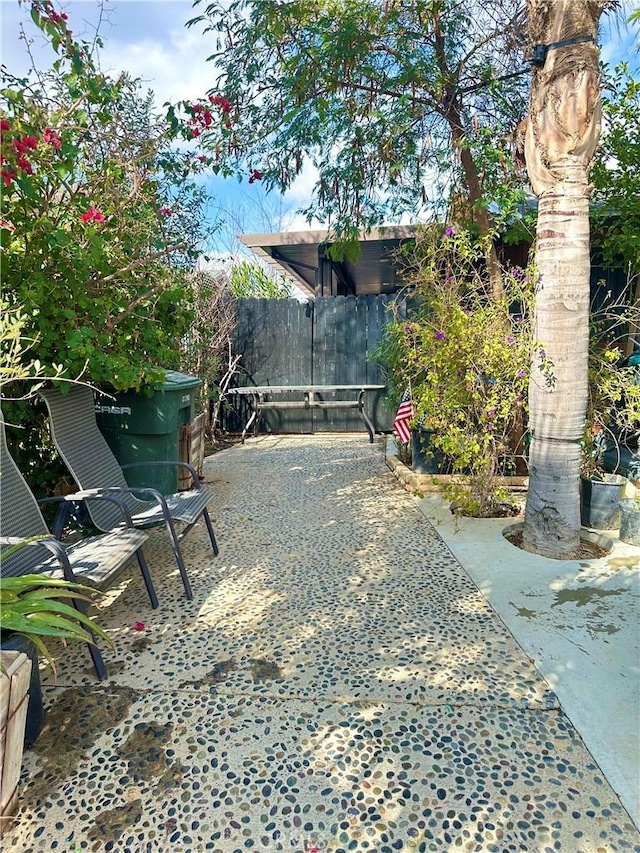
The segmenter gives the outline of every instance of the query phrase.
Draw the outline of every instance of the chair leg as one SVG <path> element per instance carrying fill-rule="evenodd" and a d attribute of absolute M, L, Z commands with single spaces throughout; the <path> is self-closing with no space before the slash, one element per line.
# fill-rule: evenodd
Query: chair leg
<path fill-rule="evenodd" d="M 61 540 L 63 531 L 69 515 L 70 514 L 71 506 L 69 502 L 63 502 L 59 504 L 53 523 L 51 526 L 51 532 L 57 540 Z"/>
<path fill-rule="evenodd" d="M 212 545 L 214 554 L 217 557 L 219 553 L 219 550 L 207 508 L 205 507 L 203 511 L 203 515 L 207 528 Z"/>
<path fill-rule="evenodd" d="M 187 599 L 192 600 L 193 594 L 190 582 L 186 570 L 177 535 L 176 534 L 173 522 L 171 518 L 165 518 L 166 526 L 183 583 Z"/>
<path fill-rule="evenodd" d="M 97 677 L 101 681 L 107 677 L 107 670 L 100 650 L 97 645 L 97 641 L 94 634 L 94 643 L 89 643 L 87 644 L 89 652 L 93 662 Z M 83 602 L 74 598 L 72 600 L 73 606 L 85 616 L 89 610 Z"/>
<path fill-rule="evenodd" d="M 136 553 L 136 555 L 153 610 L 158 608 L 159 604 L 153 583 L 145 556 L 141 546 Z"/>
<path fill-rule="evenodd" d="M 101 652 L 99 648 L 92 644 L 88 644 L 88 648 L 93 662 L 97 677 L 101 681 L 107 677 L 107 672 Z"/>

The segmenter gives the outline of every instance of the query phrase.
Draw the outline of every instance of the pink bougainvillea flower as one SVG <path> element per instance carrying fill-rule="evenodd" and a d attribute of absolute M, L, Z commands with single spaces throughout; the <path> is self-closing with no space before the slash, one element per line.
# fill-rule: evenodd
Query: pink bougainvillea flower
<path fill-rule="evenodd" d="M 200 129 L 196 127 L 191 129 L 190 137 L 192 138 L 196 138 L 200 136 Z"/>
<path fill-rule="evenodd" d="M 17 174 L 14 170 L 8 169 L 1 169 L 0 175 L 5 186 L 5 187 L 9 187 L 13 181 L 17 178 Z"/>
<path fill-rule="evenodd" d="M 48 128 L 43 135 L 43 141 L 49 144 L 57 150 L 61 148 L 61 139 L 54 130 Z"/>
<path fill-rule="evenodd" d="M 158 213 L 163 216 L 170 216 L 172 213 L 172 209 L 169 207 L 163 207 L 158 209 Z"/>
<path fill-rule="evenodd" d="M 38 144 L 36 136 L 30 135 L 32 136 L 26 136 L 21 139 L 17 138 L 13 139 L 12 143 L 18 154 L 21 155 L 25 153 L 28 149 L 35 150 Z"/>
<path fill-rule="evenodd" d="M 0 130 L 1 132 L 10 131 L 11 128 L 9 122 L 5 120 L 0 120 Z"/>
<path fill-rule="evenodd" d="M 4 220 L 0 220 L 0 229 L 4 229 L 9 231 L 11 232 L 15 231 L 15 226 L 10 222 Z"/>
<path fill-rule="evenodd" d="M 19 168 L 29 175 L 33 174 L 33 167 L 31 163 L 25 158 L 21 156 L 17 160 L 17 164 Z"/>
<path fill-rule="evenodd" d="M 222 96 L 218 95 L 215 96 L 211 95 L 210 94 L 209 99 L 212 104 L 219 106 L 224 114 L 228 114 L 231 110 L 231 105 L 229 101 Z"/>
<path fill-rule="evenodd" d="M 139 621 L 135 623 L 134 622 L 133 629 L 137 631 L 141 631 L 145 630 L 145 623 Z"/>
<path fill-rule="evenodd" d="M 81 215 L 81 221 L 85 223 L 92 221 L 100 222 L 104 222 L 105 219 L 103 214 L 96 208 L 93 206 L 87 211 Z"/>
<path fill-rule="evenodd" d="M 250 172 L 249 183 L 254 183 L 257 179 L 258 181 L 262 179 L 262 172 L 258 170 L 254 169 L 253 168 Z"/>

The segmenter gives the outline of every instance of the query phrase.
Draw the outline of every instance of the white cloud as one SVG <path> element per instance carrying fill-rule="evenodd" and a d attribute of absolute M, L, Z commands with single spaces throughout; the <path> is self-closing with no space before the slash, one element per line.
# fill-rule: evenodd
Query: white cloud
<path fill-rule="evenodd" d="M 206 59 L 215 49 L 214 39 L 197 25 L 187 30 L 186 21 L 198 15 L 190 0 L 120 0 L 106 4 L 101 18 L 99 3 L 73 0 L 58 5 L 68 13 L 70 27 L 77 39 L 92 41 L 97 30 L 104 43 L 99 52 L 100 67 L 107 73 L 126 72 L 143 80 L 146 87 L 154 91 L 157 103 L 202 97 L 208 89 L 214 86 L 216 77 L 214 64 Z M 30 66 L 25 43 L 20 37 L 21 25 L 32 42 L 32 53 L 38 66 L 44 71 L 55 60 L 55 54 L 32 23 L 26 5 L 20 7 L 15 0 L 0 0 L 0 11 L 2 26 L 2 60 L 12 74 L 24 74 Z"/>
<path fill-rule="evenodd" d="M 106 42 L 101 54 L 101 67 L 106 71 L 126 71 L 135 77 L 141 78 L 146 86 L 154 91 L 157 104 L 202 98 L 207 90 L 214 86 L 216 76 L 214 64 L 206 61 L 211 52 L 211 44 L 206 36 L 196 31 L 184 29 L 172 29 L 162 40 L 145 38 L 137 42 L 126 43 L 113 39 Z"/>

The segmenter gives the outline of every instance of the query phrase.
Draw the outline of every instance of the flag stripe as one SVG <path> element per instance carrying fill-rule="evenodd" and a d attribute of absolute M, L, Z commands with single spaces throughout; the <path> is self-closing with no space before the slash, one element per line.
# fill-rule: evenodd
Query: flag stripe
<path fill-rule="evenodd" d="M 413 417 L 413 406 L 411 398 L 410 388 L 407 387 L 400 402 L 393 424 L 393 429 L 401 443 L 406 443 L 410 440 L 411 434 L 409 423 Z"/>

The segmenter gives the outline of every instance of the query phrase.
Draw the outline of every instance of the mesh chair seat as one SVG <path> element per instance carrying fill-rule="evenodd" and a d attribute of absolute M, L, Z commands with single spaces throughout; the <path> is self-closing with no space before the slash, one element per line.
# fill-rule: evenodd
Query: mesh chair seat
<path fill-rule="evenodd" d="M 113 533 L 89 537 L 71 545 L 65 545 L 65 550 L 71 564 L 75 578 L 80 582 L 100 590 L 108 589 L 148 538 L 144 531 L 128 528 Z M 44 550 L 32 547 L 22 549 L 7 557 L 2 557 L 2 574 L 7 577 L 28 574 L 44 574 L 51 577 L 62 578 L 64 574 L 55 555 L 40 552 Z"/>
<path fill-rule="evenodd" d="M 202 489 L 180 492 L 165 497 L 166 503 L 172 518 L 185 524 L 192 525 L 196 522 L 213 497 L 209 490 Z M 159 525 L 164 522 L 162 507 L 148 502 L 143 502 L 143 508 L 135 510 L 132 514 L 134 525 L 142 527 L 151 527 Z"/>
<path fill-rule="evenodd" d="M 187 597 L 193 597 L 180 546 L 181 541 L 201 518 L 205 523 L 214 554 L 218 555 L 218 547 L 206 506 L 214 496 L 201 486 L 195 470 L 185 463 L 174 461 L 148 463 L 154 465 L 187 465 L 194 482 L 194 487 L 187 491 L 165 496 L 155 490 L 129 486 L 118 462 L 96 423 L 93 390 L 85 386 L 74 385 L 64 394 L 56 388 L 40 392 L 48 407 L 52 437 L 61 457 L 81 490 L 118 493 L 129 512 L 136 527 L 148 528 L 164 524 L 171 543 Z M 122 515 L 117 506 L 111 506 L 106 503 L 94 504 L 90 502 L 87 507 L 91 521 L 99 530 L 110 531 L 122 523 Z M 174 521 L 185 525 L 179 535 L 175 532 Z"/>

